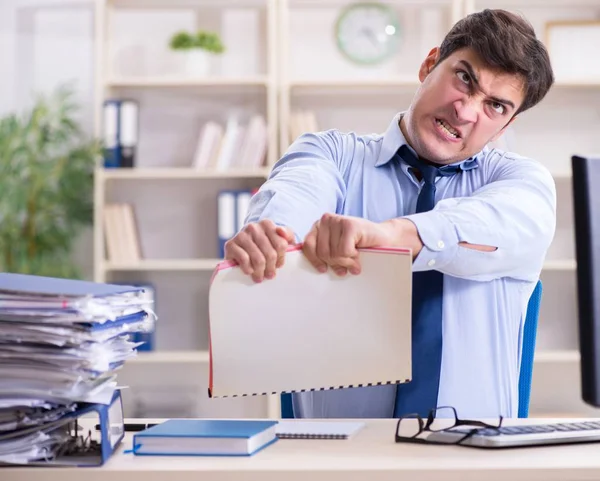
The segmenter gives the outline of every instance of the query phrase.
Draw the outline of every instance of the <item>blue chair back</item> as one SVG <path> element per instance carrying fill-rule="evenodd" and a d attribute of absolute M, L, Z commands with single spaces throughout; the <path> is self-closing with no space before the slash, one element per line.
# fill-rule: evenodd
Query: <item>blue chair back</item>
<path fill-rule="evenodd" d="M 539 279 L 536 285 L 529 300 L 524 327 L 522 346 L 522 354 L 519 378 L 519 394 L 518 417 L 523 418 L 528 417 L 535 350 L 537 329 L 542 293 L 542 283 Z M 292 396 L 288 393 L 281 394 L 281 418 L 293 418 Z"/>
<path fill-rule="evenodd" d="M 293 413 L 292 400 L 292 395 L 289 393 L 282 393 L 281 396 L 281 417 L 284 419 L 289 419 L 294 417 Z"/>
<path fill-rule="evenodd" d="M 522 346 L 522 351 L 521 364 L 519 378 L 519 395 L 518 418 L 528 418 L 530 400 L 531 386 L 534 363 L 534 359 L 538 321 L 542 295 L 542 283 L 539 279 L 536 285 L 529 300 L 524 327 Z"/>

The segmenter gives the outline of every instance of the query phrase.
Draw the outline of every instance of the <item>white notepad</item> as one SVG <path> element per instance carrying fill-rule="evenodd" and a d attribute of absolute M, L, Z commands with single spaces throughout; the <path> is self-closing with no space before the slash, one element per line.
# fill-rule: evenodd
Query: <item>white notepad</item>
<path fill-rule="evenodd" d="M 221 397 L 270 394 L 288 392 L 402 383 L 411 380 L 411 317 L 412 255 L 408 249 L 360 249 L 361 274 L 338 277 L 333 272 L 319 273 L 308 261 L 297 245 L 287 252 L 284 266 L 278 269 L 276 278 L 256 283 L 237 266 L 227 262 L 221 263 L 214 272 L 209 295 L 209 328 L 210 338 L 209 397 Z"/>
<path fill-rule="evenodd" d="M 276 434 L 278 438 L 285 439 L 349 439 L 361 429 L 365 424 L 364 422 L 354 421 L 280 421 L 276 426 Z"/>

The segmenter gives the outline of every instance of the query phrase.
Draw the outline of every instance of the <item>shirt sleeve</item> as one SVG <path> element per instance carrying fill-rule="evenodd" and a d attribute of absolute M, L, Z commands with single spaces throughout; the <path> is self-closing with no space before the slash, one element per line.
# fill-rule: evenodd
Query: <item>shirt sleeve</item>
<path fill-rule="evenodd" d="M 282 157 L 274 166 L 268 179 L 251 199 L 245 223 L 251 223 L 266 219 L 272 220 L 275 224 L 292 228 L 298 242 L 302 241 L 315 222 L 326 212 L 336 213 L 341 210 L 346 193 L 346 187 L 342 173 L 346 156 L 351 138 L 335 130 L 303 134 L 295 140 Z"/>
<path fill-rule="evenodd" d="M 536 281 L 556 229 L 556 192 L 554 180 L 546 168 L 530 159 L 518 158 L 498 163 L 489 183 L 475 191 L 471 196 L 445 199 L 439 202 L 432 211 L 407 216 L 416 226 L 424 246 L 412 265 L 414 272 L 435 269 L 445 274 L 477 281 L 486 281 L 506 277 L 527 281 Z M 459 245 L 459 241 L 494 247 L 494 251 L 486 252 Z"/>

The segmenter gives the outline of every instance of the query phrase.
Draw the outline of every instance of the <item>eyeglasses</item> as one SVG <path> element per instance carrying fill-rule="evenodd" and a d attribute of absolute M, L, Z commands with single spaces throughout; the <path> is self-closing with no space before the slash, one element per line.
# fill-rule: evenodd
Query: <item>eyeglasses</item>
<path fill-rule="evenodd" d="M 489 429 L 495 430 L 501 428 L 503 419 L 501 415 L 491 423 L 475 420 L 465 420 L 458 418 L 455 408 L 448 406 L 433 408 L 428 415 L 426 421 L 417 413 L 402 416 L 397 423 L 395 437 L 395 442 L 437 444 L 460 444 L 476 433 Z"/>

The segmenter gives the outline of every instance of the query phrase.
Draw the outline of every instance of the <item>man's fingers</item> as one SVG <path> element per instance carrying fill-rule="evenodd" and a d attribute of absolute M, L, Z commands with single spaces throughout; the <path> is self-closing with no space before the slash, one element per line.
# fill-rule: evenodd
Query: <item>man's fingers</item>
<path fill-rule="evenodd" d="M 317 255 L 316 250 L 317 234 L 316 227 L 313 227 L 313 229 L 306 237 L 303 243 L 302 249 L 304 254 L 309 261 L 318 271 L 323 273 L 327 271 L 327 264 L 322 261 Z"/>
<path fill-rule="evenodd" d="M 286 245 L 282 250 L 282 246 L 275 237 L 274 230 L 268 231 L 257 231 L 253 235 L 254 242 L 262 253 L 265 261 L 263 274 L 267 279 L 271 279 L 275 276 L 276 266 L 279 255 L 279 251 L 285 252 Z M 277 248 L 273 243 L 273 242 L 277 243 Z M 286 242 L 282 239 L 278 239 L 281 241 Z"/>
<path fill-rule="evenodd" d="M 251 275 L 253 271 L 250 260 L 250 258 L 246 251 L 238 245 L 233 242 L 227 244 L 225 250 L 225 259 L 232 260 L 236 262 L 240 267 L 243 273 L 247 275 Z"/>
<path fill-rule="evenodd" d="M 357 251 L 355 247 L 355 237 L 351 224 L 344 218 L 340 216 L 336 216 L 328 218 L 327 227 L 329 234 L 329 258 L 327 261 L 337 275 L 344 276 L 350 271 L 353 275 L 361 271 L 357 261 Z"/>
<path fill-rule="evenodd" d="M 323 225 L 322 226 L 320 222 L 315 225 L 315 235 L 316 239 L 315 248 L 315 255 L 318 259 L 320 261 L 326 264 L 329 264 L 330 254 L 330 246 L 329 242 L 330 236 L 329 228 L 327 225 Z"/>
<path fill-rule="evenodd" d="M 293 244 L 295 241 L 295 236 L 293 232 L 290 228 L 286 227 L 278 226 L 276 228 L 276 233 L 287 241 L 288 244 Z"/>
<path fill-rule="evenodd" d="M 283 259 L 290 243 L 295 241 L 294 233 L 290 228 L 276 226 L 270 219 L 264 219 L 257 223 L 251 223 L 246 226 L 225 244 L 225 258 L 236 262 L 245 274 L 252 275 L 254 282 L 261 282 L 265 277 L 274 278 L 277 268 L 283 266 Z"/>
<path fill-rule="evenodd" d="M 252 271 L 252 277 L 255 282 L 259 282 L 263 280 L 265 271 L 266 261 L 265 256 L 256 243 L 254 236 L 253 228 L 249 233 L 251 235 L 246 235 L 240 238 L 238 242 L 241 248 L 248 254 Z"/>
<path fill-rule="evenodd" d="M 355 243 L 355 234 L 348 223 L 344 222 L 340 222 L 340 225 L 338 241 L 336 247 L 336 261 L 348 270 L 355 275 L 360 273 L 360 265 L 358 261 L 358 252 Z"/>
<path fill-rule="evenodd" d="M 328 264 L 338 276 L 345 276 L 347 273 L 347 269 L 344 264 L 344 260 L 340 255 L 339 246 L 342 233 L 342 226 L 340 222 L 338 222 L 336 218 L 327 217 L 323 219 L 325 221 L 322 229 L 320 229 L 319 233 L 327 231 L 328 235 L 328 256 L 326 260 Z"/>
<path fill-rule="evenodd" d="M 290 244 L 289 237 L 283 237 L 288 234 L 284 232 L 283 233 L 279 232 L 279 227 L 275 230 L 268 230 L 266 233 L 272 246 L 276 250 L 277 258 L 275 268 L 279 268 L 283 266 L 286 252 L 288 247 Z"/>

